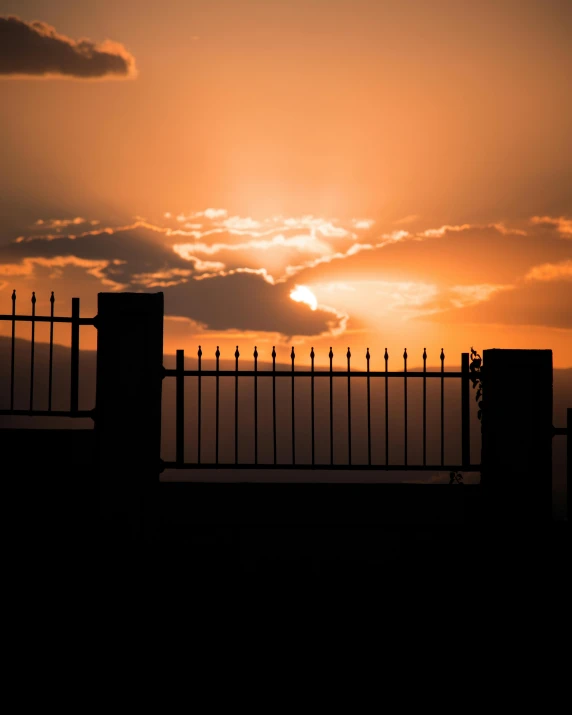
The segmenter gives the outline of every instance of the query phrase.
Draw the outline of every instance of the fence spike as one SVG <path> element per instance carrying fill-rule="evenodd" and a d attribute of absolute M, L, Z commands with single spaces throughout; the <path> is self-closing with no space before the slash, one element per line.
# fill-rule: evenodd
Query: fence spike
<path fill-rule="evenodd" d="M 368 346 L 366 349 L 366 359 L 369 364 L 370 358 L 370 354 Z"/>
<path fill-rule="evenodd" d="M 13 289 L 12 297 L 12 301 L 15 303 L 16 299 L 16 291 L 17 290 Z"/>
<path fill-rule="evenodd" d="M 55 301 L 54 295 L 54 291 L 51 291 L 50 303 L 52 303 L 52 305 Z"/>
<path fill-rule="evenodd" d="M 202 352 L 201 345 L 199 345 L 198 348 L 198 352 L 197 354 L 199 358 L 202 357 Z"/>
<path fill-rule="evenodd" d="M 294 346 L 292 346 L 291 354 L 290 356 L 292 360 L 293 363 L 295 358 L 295 353 Z"/>
<path fill-rule="evenodd" d="M 313 361 L 315 357 L 314 348 L 312 345 L 311 349 L 310 356 L 312 360 Z"/>
<path fill-rule="evenodd" d="M 240 355 L 238 347 L 238 345 L 237 344 L 235 353 L 235 357 L 238 361 L 238 359 Z"/>
<path fill-rule="evenodd" d="M 425 347 L 423 353 L 422 357 L 425 362 L 427 358 L 427 356 L 426 349 Z"/>
<path fill-rule="evenodd" d="M 333 352 L 332 347 L 330 347 L 329 356 L 330 360 L 332 359 L 334 355 L 333 356 Z"/>
<path fill-rule="evenodd" d="M 403 357 L 405 361 L 406 361 L 408 357 L 407 352 L 407 350 L 408 349 L 404 348 L 404 352 Z"/>
<path fill-rule="evenodd" d="M 272 354 L 271 355 L 273 359 L 274 361 L 276 357 L 276 353 L 275 346 L 273 346 Z"/>
<path fill-rule="evenodd" d="M 220 352 L 219 347 L 218 345 L 215 353 L 215 357 L 218 359 L 220 356 Z"/>
<path fill-rule="evenodd" d="M 32 292 L 32 296 L 31 301 L 34 306 L 36 303 L 36 299 L 35 292 Z"/>
<path fill-rule="evenodd" d="M 387 363 L 389 357 L 388 353 L 387 348 L 385 348 L 384 359 L 386 362 Z"/>
<path fill-rule="evenodd" d="M 254 351 L 253 355 L 256 360 L 258 357 L 258 355 L 257 346 L 254 346 Z"/>
<path fill-rule="evenodd" d="M 347 356 L 346 354 L 348 361 L 349 361 L 351 357 L 350 347 L 348 345 Z"/>
<path fill-rule="evenodd" d="M 440 356 L 440 360 L 443 361 L 444 361 L 445 357 L 444 351 L 443 348 L 442 348 Z"/>

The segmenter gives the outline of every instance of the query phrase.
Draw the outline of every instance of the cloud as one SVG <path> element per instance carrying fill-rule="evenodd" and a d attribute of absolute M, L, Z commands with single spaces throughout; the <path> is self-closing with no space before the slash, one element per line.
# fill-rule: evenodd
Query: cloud
<path fill-rule="evenodd" d="M 113 290 L 123 290 L 129 286 L 115 281 L 108 276 L 107 269 L 112 265 L 118 265 L 120 261 L 86 259 L 71 255 L 66 256 L 42 257 L 32 257 L 24 258 L 20 264 L 0 264 L 0 275 L 4 276 L 29 278 L 34 276 L 36 267 L 51 268 L 50 278 L 55 279 L 62 277 L 62 270 L 68 267 L 76 267 L 85 269 L 86 273 L 98 279 L 104 286 L 108 286 Z"/>
<path fill-rule="evenodd" d="M 545 228 L 556 228 L 561 235 L 566 238 L 572 238 L 572 220 L 564 217 L 535 216 L 531 218 L 531 223 Z"/>
<path fill-rule="evenodd" d="M 108 41 L 98 44 L 85 38 L 77 41 L 57 33 L 54 27 L 40 21 L 28 22 L 14 16 L 0 17 L 0 76 L 19 77 L 39 77 L 43 78 L 70 77 L 81 79 L 122 78 L 133 78 L 136 73 L 134 57 L 121 44 Z"/>
<path fill-rule="evenodd" d="M 477 284 L 475 285 L 460 285 L 454 286 L 449 290 L 454 294 L 451 300 L 452 306 L 460 308 L 469 305 L 474 305 L 489 300 L 496 292 L 507 290 L 512 290 L 515 286 L 511 285 L 485 284 Z"/>
<path fill-rule="evenodd" d="M 44 229 L 60 229 L 83 224 L 88 223 L 93 226 L 98 225 L 100 221 L 94 220 L 88 222 L 85 218 L 79 217 L 71 219 L 39 219 L 35 222 L 34 226 Z"/>
<path fill-rule="evenodd" d="M 546 263 L 535 266 L 526 274 L 525 279 L 527 280 L 542 281 L 549 281 L 572 280 L 572 260 L 567 260 L 555 264 L 551 263 Z"/>
<path fill-rule="evenodd" d="M 353 226 L 357 229 L 363 230 L 367 230 L 371 228 L 376 222 L 372 219 L 355 219 L 355 217 L 352 221 Z"/>

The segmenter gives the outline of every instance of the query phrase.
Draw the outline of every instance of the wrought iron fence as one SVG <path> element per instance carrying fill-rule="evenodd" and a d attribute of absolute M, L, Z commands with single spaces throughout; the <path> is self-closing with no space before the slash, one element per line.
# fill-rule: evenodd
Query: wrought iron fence
<path fill-rule="evenodd" d="M 403 355 L 403 370 L 390 371 L 387 348 L 384 354 L 385 370 L 375 371 L 370 369 L 370 350 L 366 352 L 366 372 L 351 370 L 351 349 L 346 352 L 347 370 L 333 370 L 333 349 L 329 351 L 329 370 L 315 370 L 315 353 L 313 347 L 310 353 L 311 369 L 295 370 L 295 347 L 290 352 L 291 370 L 276 370 L 276 348 L 272 349 L 272 370 L 258 369 L 258 352 L 255 345 L 253 356 L 253 369 L 239 369 L 239 347 L 235 352 L 235 370 L 220 370 L 220 351 L 218 346 L 215 353 L 216 365 L 214 370 L 202 369 L 203 352 L 199 345 L 198 354 L 198 368 L 194 370 L 185 369 L 185 350 L 176 351 L 176 369 L 163 369 L 164 378 L 175 378 L 176 384 L 175 461 L 164 461 L 164 469 L 188 468 L 309 469 L 357 470 L 364 469 L 398 470 L 480 471 L 480 464 L 470 464 L 470 386 L 469 353 L 461 353 L 461 371 L 445 371 L 445 353 L 441 350 L 439 371 L 427 371 L 427 353 L 424 348 L 422 371 L 408 371 L 408 354 L 405 348 Z M 449 379 L 458 379 L 461 387 L 461 464 L 445 464 L 445 381 Z M 240 463 L 238 457 L 239 431 L 239 378 L 253 378 L 254 446 L 254 463 Z M 296 380 L 310 379 L 311 439 L 311 463 L 296 463 L 296 420 L 295 397 Z M 367 464 L 352 463 L 352 410 L 351 389 L 353 380 L 365 380 L 367 401 Z M 222 377 L 234 377 L 234 463 L 221 463 L 219 459 L 220 381 Z M 276 380 L 289 380 L 291 397 L 291 463 L 283 464 L 277 461 Z M 402 379 L 403 393 L 404 445 L 403 464 L 390 464 L 389 383 L 390 379 Z M 329 380 L 329 423 L 330 463 L 316 463 L 315 424 L 315 380 Z M 408 463 L 408 381 L 422 380 L 422 464 Z M 260 379 L 272 380 L 272 429 L 273 459 L 271 463 L 259 462 L 258 425 L 259 400 L 258 395 L 258 383 Z M 334 380 L 347 380 L 347 418 L 348 462 L 343 464 L 334 463 L 334 409 L 333 388 Z M 202 387 L 204 378 L 215 378 L 215 462 L 204 462 L 201 458 L 201 438 L 203 402 Z M 440 380 L 440 464 L 427 464 L 427 380 Z M 384 382 L 385 448 L 385 460 L 381 463 L 372 463 L 371 383 L 379 378 Z M 193 462 L 185 461 L 185 380 L 188 376 L 197 379 L 197 461 Z"/>
<path fill-rule="evenodd" d="M 96 326 L 96 318 L 80 318 L 80 298 L 72 298 L 72 305 L 71 316 L 55 316 L 55 298 L 52 290 L 50 300 L 50 316 L 36 316 L 36 294 L 32 292 L 31 303 L 31 315 L 16 314 L 16 308 L 17 298 L 15 289 L 12 294 L 12 314 L 0 314 L 0 321 L 11 321 L 11 335 L 10 398 L 10 407 L 6 409 L 0 409 L 0 415 L 89 417 L 93 415 L 91 410 L 82 410 L 78 409 L 79 393 L 79 364 L 80 342 L 80 326 Z M 53 378 L 54 324 L 65 323 L 71 325 L 70 410 L 52 410 Z M 16 324 L 20 322 L 31 323 L 29 401 L 29 409 L 17 409 L 15 405 L 16 335 Z M 36 335 L 35 330 L 37 323 L 49 323 L 48 395 L 47 410 L 34 409 L 34 392 Z"/>

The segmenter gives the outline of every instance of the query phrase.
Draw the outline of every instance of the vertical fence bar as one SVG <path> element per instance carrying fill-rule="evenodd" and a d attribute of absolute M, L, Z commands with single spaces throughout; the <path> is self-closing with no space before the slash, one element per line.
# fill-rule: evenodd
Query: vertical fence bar
<path fill-rule="evenodd" d="M 70 397 L 70 411 L 75 414 L 78 410 L 79 382 L 79 336 L 80 298 L 72 298 L 72 312 L 71 335 L 71 374 Z"/>
<path fill-rule="evenodd" d="M 388 356 L 387 348 L 385 348 L 384 358 L 385 362 L 385 436 L 386 458 L 386 467 L 389 463 L 389 422 L 388 418 L 389 414 L 388 405 Z"/>
<path fill-rule="evenodd" d="M 12 325 L 11 348 L 11 392 L 10 402 L 11 406 L 10 409 L 14 410 L 14 398 L 15 376 L 15 330 L 16 322 L 15 318 L 16 310 L 16 290 L 13 290 L 12 297 Z"/>
<path fill-rule="evenodd" d="M 333 352 L 332 347 L 330 347 L 329 356 L 330 365 L 329 388 L 329 404 L 330 412 L 329 416 L 330 420 L 330 464 L 333 464 Z"/>
<path fill-rule="evenodd" d="M 184 465 L 184 350 L 177 350 L 176 353 L 176 461 L 179 466 Z"/>
<path fill-rule="evenodd" d="M 369 348 L 366 349 L 367 373 L 367 419 L 368 441 L 368 465 L 371 466 L 371 414 L 370 391 L 370 357 Z"/>
<path fill-rule="evenodd" d="M 275 465 L 277 463 L 277 459 L 276 418 L 276 376 L 275 378 L 276 370 L 276 355 L 275 346 L 273 346 L 272 355 L 273 364 L 272 371 L 272 390 L 273 412 L 273 461 Z"/>
<path fill-rule="evenodd" d="M 350 347 L 348 347 L 347 356 L 348 384 L 347 382 L 348 402 L 348 462 L 351 466 L 352 460 L 352 451 L 351 428 L 351 390 L 350 367 L 350 362 L 351 356 Z"/>
<path fill-rule="evenodd" d="M 426 406 L 427 402 L 426 397 L 427 397 L 426 382 L 426 363 L 427 357 L 426 348 L 424 348 L 423 355 L 423 466 L 426 466 L 426 440 L 427 435 L 426 428 Z"/>
<path fill-rule="evenodd" d="M 254 348 L 254 373 L 255 371 L 254 380 L 254 430 L 255 464 L 258 464 L 258 400 L 257 377 L 257 360 L 258 356 L 257 347 L 256 345 Z"/>
<path fill-rule="evenodd" d="M 407 385 L 407 359 L 408 357 L 406 348 L 405 347 L 403 356 L 404 362 L 404 465 L 407 466 L 408 444 L 408 414 Z"/>
<path fill-rule="evenodd" d="M 215 353 L 216 361 L 216 392 L 215 423 L 215 462 L 218 466 L 219 460 L 219 365 L 220 351 L 218 345 Z"/>
<path fill-rule="evenodd" d="M 197 443 L 197 461 L 199 465 L 201 462 L 201 424 L 202 402 L 202 379 L 201 375 L 202 365 L 201 366 L 202 358 L 202 350 L 199 344 L 198 351 L 198 386 L 197 384 L 198 392 L 197 408 L 198 410 L 198 420 L 197 424 L 198 428 Z"/>
<path fill-rule="evenodd" d="M 294 346 L 292 346 L 291 357 L 292 366 L 291 387 L 291 420 L 292 442 L 292 464 L 295 465 L 295 403 L 294 366 L 295 354 L 294 350 Z"/>
<path fill-rule="evenodd" d="M 314 390 L 314 362 L 315 354 L 312 346 L 310 355 L 311 359 L 311 428 L 312 457 L 312 465 L 316 464 L 315 463 L 315 406 L 314 397 L 315 399 Z"/>
<path fill-rule="evenodd" d="M 441 366 L 441 430 L 441 463 L 443 466 L 445 462 L 444 449 L 444 363 L 445 357 L 443 347 L 440 354 Z"/>
<path fill-rule="evenodd" d="M 470 388 L 469 353 L 462 353 L 461 370 L 462 374 L 461 381 L 461 398 L 462 420 L 462 465 L 469 465 L 471 461 L 470 458 Z"/>
<path fill-rule="evenodd" d="M 34 410 L 33 409 L 34 377 L 35 351 L 35 311 L 36 301 L 35 292 L 33 292 L 31 300 L 32 306 L 31 336 L 31 350 L 30 373 L 30 411 Z"/>
<path fill-rule="evenodd" d="M 35 357 L 35 313 L 36 299 L 35 292 L 33 292 L 31 300 L 32 306 L 31 336 L 31 351 L 30 374 L 30 411 L 34 410 L 33 409 L 34 377 Z"/>
<path fill-rule="evenodd" d="M 235 433 L 234 437 L 235 457 L 235 464 L 239 463 L 238 462 L 238 362 L 240 354 L 239 351 L 237 344 L 235 354 L 235 417 L 234 421 Z"/>
<path fill-rule="evenodd" d="M 276 347 L 274 344 L 272 347 L 272 440 L 274 448 L 274 464 L 276 464 Z"/>
<path fill-rule="evenodd" d="M 53 376 L 53 348 L 54 328 L 54 324 L 53 320 L 54 316 L 54 304 L 55 302 L 54 293 L 52 290 L 50 300 L 51 307 L 50 312 L 50 329 L 49 352 L 49 368 L 48 391 L 48 411 L 51 411 L 52 407 L 52 398 Z"/>

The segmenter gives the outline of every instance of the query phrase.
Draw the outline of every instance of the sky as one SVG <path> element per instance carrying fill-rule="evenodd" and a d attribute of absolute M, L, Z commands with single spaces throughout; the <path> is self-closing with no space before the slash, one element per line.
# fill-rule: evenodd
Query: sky
<path fill-rule="evenodd" d="M 16 288 L 18 313 L 29 313 L 31 291 L 37 292 L 37 314 L 49 312 L 50 290 L 55 292 L 57 313 L 69 315 L 72 295 L 81 297 L 82 315 L 95 315 L 99 291 L 163 291 L 166 299 L 165 351 L 220 352 L 231 359 L 237 343 L 246 358 L 257 344 L 261 360 L 269 359 L 273 344 L 285 362 L 295 344 L 299 362 L 307 362 L 314 346 L 317 364 L 326 363 L 330 345 L 342 366 L 349 345 L 358 370 L 370 348 L 373 369 L 382 369 L 384 348 L 398 362 L 406 346 L 413 366 L 427 347 L 428 363 L 436 366 L 443 347 L 448 365 L 459 365 L 461 352 L 491 348 L 552 348 L 555 367 L 572 367 L 572 101 L 572 3 L 567 0 L 287 0 L 96 0 L 0 0 L 0 313 L 10 313 L 12 291 Z M 92 331 L 81 340 L 86 349 L 96 345 Z M 62 327 L 55 339 L 65 344 L 70 338 Z"/>

